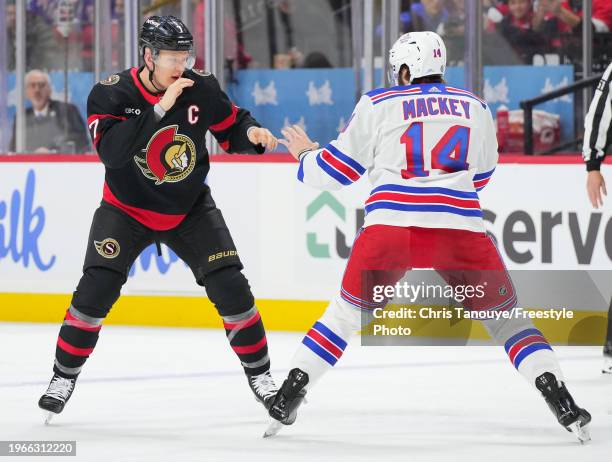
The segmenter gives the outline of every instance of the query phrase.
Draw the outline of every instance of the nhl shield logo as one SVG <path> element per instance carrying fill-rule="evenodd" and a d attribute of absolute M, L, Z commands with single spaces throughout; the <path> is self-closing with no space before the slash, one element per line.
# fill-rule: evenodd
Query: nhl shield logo
<path fill-rule="evenodd" d="M 114 74 L 105 79 L 100 81 L 100 84 L 105 85 L 114 85 L 119 82 L 120 78 L 120 76 L 116 74 Z"/>
<path fill-rule="evenodd" d="M 207 77 L 213 75 L 209 72 L 199 69 L 194 68 L 193 71 L 195 73 L 200 76 L 205 77 Z"/>
<path fill-rule="evenodd" d="M 108 259 L 112 259 L 118 256 L 120 252 L 120 247 L 118 242 L 114 239 L 110 238 L 107 238 L 101 241 L 93 241 L 97 252 L 103 257 Z"/>
<path fill-rule="evenodd" d="M 159 129 L 151 138 L 147 146 L 143 151 L 143 156 L 135 156 L 134 159 L 144 176 L 154 181 L 157 186 L 165 182 L 172 183 L 182 181 L 193 171 L 196 161 L 196 151 L 194 142 L 188 137 L 177 133 L 178 128 L 177 124 Z"/>

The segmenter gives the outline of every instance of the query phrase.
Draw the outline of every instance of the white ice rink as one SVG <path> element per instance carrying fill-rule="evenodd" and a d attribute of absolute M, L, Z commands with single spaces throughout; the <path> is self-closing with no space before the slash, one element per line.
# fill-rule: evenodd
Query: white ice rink
<path fill-rule="evenodd" d="M 273 440 L 260 438 L 268 422 L 262 407 L 254 401 L 241 369 L 220 330 L 104 327 L 97 348 L 88 362 L 66 410 L 45 427 L 36 402 L 48 383 L 59 325 L 0 324 L 0 440 L 77 440 L 77 457 L 53 458 L 57 460 L 108 461 L 257 461 L 368 460 L 437 461 L 602 462 L 612 460 L 612 377 L 601 376 L 601 348 L 556 348 L 570 389 L 579 404 L 592 412 L 591 443 L 584 446 L 559 426 L 543 401 L 513 369 L 501 347 L 360 347 L 358 340 L 351 345 L 337 367 L 309 395 L 309 403 L 302 407 L 298 421 Z M 280 383 L 302 334 L 270 332 L 268 336 L 275 377 Z M 15 460 L 42 460 L 24 457 Z"/>

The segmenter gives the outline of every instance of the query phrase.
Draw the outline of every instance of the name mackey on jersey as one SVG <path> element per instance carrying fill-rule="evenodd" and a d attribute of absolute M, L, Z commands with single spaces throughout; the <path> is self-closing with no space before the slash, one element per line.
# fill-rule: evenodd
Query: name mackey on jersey
<path fill-rule="evenodd" d="M 149 93 L 138 76 L 138 69 L 131 68 L 95 85 L 88 98 L 88 124 L 94 145 L 106 169 L 103 200 L 117 207 L 151 229 L 164 230 L 174 228 L 183 220 L 205 188 L 204 182 L 209 170 L 209 161 L 205 143 L 205 134 L 209 129 L 225 151 L 236 153 L 263 153 L 263 146 L 254 145 L 248 140 L 247 131 L 250 126 L 260 126 L 248 111 L 234 105 L 220 87 L 214 76 L 200 71 L 186 71 L 183 76 L 194 80 L 194 86 L 185 89 L 172 108 L 159 121 L 154 111 L 154 105 L 159 102 L 162 95 Z"/>
<path fill-rule="evenodd" d="M 317 188 L 333 190 L 353 183 L 367 172 L 373 188 L 365 204 L 365 225 L 382 224 L 405 227 L 410 226 L 461 229 L 479 232 L 485 231 L 478 193 L 490 180 L 498 161 L 498 148 L 493 118 L 485 102 L 465 90 L 437 83 L 402 86 L 374 90 L 362 96 L 347 125 L 337 138 L 322 148 L 302 156 L 298 172 L 298 180 Z"/>

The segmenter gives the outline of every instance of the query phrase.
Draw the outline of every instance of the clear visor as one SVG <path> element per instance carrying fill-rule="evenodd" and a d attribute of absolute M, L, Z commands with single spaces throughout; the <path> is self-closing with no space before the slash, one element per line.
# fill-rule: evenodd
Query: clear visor
<path fill-rule="evenodd" d="M 387 64 L 387 77 L 389 85 L 390 86 L 396 86 L 396 77 L 394 72 L 393 67 L 390 62 L 388 63 Z"/>
<path fill-rule="evenodd" d="M 154 60 L 155 64 L 161 68 L 172 70 L 177 69 L 192 69 L 195 63 L 195 54 L 193 50 L 185 51 L 178 51 L 160 50 L 158 55 Z"/>

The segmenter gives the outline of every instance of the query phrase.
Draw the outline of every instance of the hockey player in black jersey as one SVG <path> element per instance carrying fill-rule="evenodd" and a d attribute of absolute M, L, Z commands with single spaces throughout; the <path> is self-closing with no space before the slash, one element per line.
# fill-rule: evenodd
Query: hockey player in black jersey
<path fill-rule="evenodd" d="M 88 98 L 88 124 L 93 142 L 105 169 L 105 180 L 102 201 L 93 218 L 82 276 L 60 329 L 50 385 L 39 401 L 39 407 L 48 412 L 47 419 L 61 412 L 74 390 L 76 381 L 86 360 L 93 351 L 104 319 L 119 296 L 131 265 L 145 247 L 163 242 L 189 265 L 198 284 L 203 286 L 222 318 L 229 342 L 242 364 L 255 397 L 267 408 L 277 389 L 269 372 L 270 364 L 264 327 L 230 233 L 204 181 L 209 170 L 208 153 L 205 146 L 205 133 L 210 130 L 226 152 L 259 154 L 276 148 L 277 140 L 268 130 L 261 127 L 248 111 L 234 105 L 220 87 L 215 77 L 209 73 L 192 69 L 194 61 L 192 35 L 180 20 L 171 16 L 152 16 L 144 22 L 140 38 L 140 50 L 145 64 L 139 69 L 133 68 L 112 76 L 94 86 Z"/>

